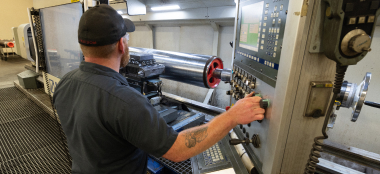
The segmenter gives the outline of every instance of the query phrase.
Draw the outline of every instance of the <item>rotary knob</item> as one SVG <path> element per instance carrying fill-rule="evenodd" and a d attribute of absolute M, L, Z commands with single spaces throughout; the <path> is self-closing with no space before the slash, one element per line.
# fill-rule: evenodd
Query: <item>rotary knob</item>
<path fill-rule="evenodd" d="M 255 87 L 255 83 L 251 82 L 249 84 L 249 88 L 254 89 Z"/>
<path fill-rule="evenodd" d="M 260 102 L 260 107 L 264 109 L 268 108 L 270 105 L 270 101 L 267 99 L 261 99 Z"/>
<path fill-rule="evenodd" d="M 342 41 L 341 45 L 341 49 L 344 54 L 348 56 L 355 56 L 366 51 L 371 51 L 370 47 L 371 43 L 371 37 L 363 30 L 359 29 L 355 29 L 346 34 Z"/>
<path fill-rule="evenodd" d="M 361 34 L 352 38 L 349 43 L 349 48 L 354 51 L 358 53 L 362 53 L 364 51 L 368 51 L 370 50 L 371 38 L 366 34 Z"/>

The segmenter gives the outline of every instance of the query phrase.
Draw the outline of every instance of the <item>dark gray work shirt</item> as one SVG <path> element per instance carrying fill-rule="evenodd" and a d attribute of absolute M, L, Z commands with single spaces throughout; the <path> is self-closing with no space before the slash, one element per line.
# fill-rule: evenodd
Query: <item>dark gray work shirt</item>
<path fill-rule="evenodd" d="M 146 173 L 147 165 L 147 153 L 160 157 L 166 153 L 174 143 L 178 135 L 164 120 L 152 106 L 145 97 L 136 90 L 128 86 L 127 79 L 112 69 L 94 63 L 82 62 L 79 68 L 66 74 L 61 80 L 57 86 L 54 95 L 54 105 L 60 118 L 63 129 L 67 137 L 70 154 L 73 160 L 72 173 L 121 173 L 125 174 Z"/>

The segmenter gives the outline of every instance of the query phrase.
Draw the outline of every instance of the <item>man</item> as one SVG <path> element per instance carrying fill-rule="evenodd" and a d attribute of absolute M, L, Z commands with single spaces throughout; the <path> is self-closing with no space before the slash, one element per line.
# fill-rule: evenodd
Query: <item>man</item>
<path fill-rule="evenodd" d="M 69 149 L 73 160 L 72 173 L 146 173 L 147 165 L 147 153 L 151 154 L 157 157 L 162 157 L 177 162 L 185 160 L 204 151 L 226 136 L 228 132 L 238 124 L 247 124 L 253 121 L 263 119 L 264 110 L 259 107 L 259 97 L 247 97 L 239 101 L 228 111 L 216 117 L 209 123 L 177 133 L 169 126 L 165 122 L 144 96 L 134 89 L 128 86 L 127 80 L 117 72 L 129 62 L 128 37 L 127 32 L 133 32 L 135 28 L 130 20 L 125 21 L 115 10 L 106 5 L 99 5 L 85 12 L 81 18 L 78 31 L 78 38 L 85 60 L 81 64 L 79 69 L 70 72 L 63 77 L 57 87 L 54 96 L 54 105 L 60 118 L 62 126 L 67 138 Z"/>

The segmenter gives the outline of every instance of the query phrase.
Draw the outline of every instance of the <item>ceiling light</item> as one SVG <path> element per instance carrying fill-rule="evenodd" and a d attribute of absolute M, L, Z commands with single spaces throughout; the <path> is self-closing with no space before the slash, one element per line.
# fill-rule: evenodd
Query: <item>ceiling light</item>
<path fill-rule="evenodd" d="M 120 13 L 120 15 L 124 13 L 121 11 L 117 11 L 119 15 Z"/>
<path fill-rule="evenodd" d="M 174 10 L 179 9 L 181 8 L 177 5 L 173 5 L 171 6 L 167 6 L 153 7 L 150 9 L 153 11 L 157 11 L 170 10 Z"/>

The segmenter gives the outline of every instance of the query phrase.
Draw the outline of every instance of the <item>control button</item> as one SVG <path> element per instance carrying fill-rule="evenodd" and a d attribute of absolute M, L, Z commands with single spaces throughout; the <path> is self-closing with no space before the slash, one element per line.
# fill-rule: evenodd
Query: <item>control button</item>
<path fill-rule="evenodd" d="M 242 133 L 246 133 L 246 129 L 244 127 L 242 131 L 244 132 Z"/>
<path fill-rule="evenodd" d="M 277 47 L 274 47 L 274 51 L 277 51 Z"/>
<path fill-rule="evenodd" d="M 243 129 L 243 125 L 241 124 L 239 125 L 240 129 Z"/>
<path fill-rule="evenodd" d="M 265 14 L 268 14 L 268 10 L 265 10 Z"/>
<path fill-rule="evenodd" d="M 266 32 L 266 29 L 265 28 L 261 31 Z"/>
<path fill-rule="evenodd" d="M 279 16 L 279 12 L 277 12 L 276 15 L 277 18 Z"/>
<path fill-rule="evenodd" d="M 359 17 L 358 25 L 359 24 L 364 24 L 366 20 L 366 19 L 365 15 L 364 17 Z"/>
<path fill-rule="evenodd" d="M 271 13 L 271 17 L 273 18 L 274 17 L 274 13 Z"/>
<path fill-rule="evenodd" d="M 380 1 L 372 1 L 371 3 L 370 10 L 377 10 L 379 6 Z"/>
<path fill-rule="evenodd" d="M 368 19 L 368 23 L 374 23 L 375 19 L 375 16 L 369 16 Z"/>
<path fill-rule="evenodd" d="M 283 9 L 283 5 L 280 6 L 280 11 L 284 10 Z"/>
<path fill-rule="evenodd" d="M 250 133 L 246 132 L 246 137 L 249 138 L 249 134 Z"/>
<path fill-rule="evenodd" d="M 275 24 L 275 20 L 274 18 L 272 23 Z"/>
<path fill-rule="evenodd" d="M 276 36 L 276 39 L 280 38 L 279 37 L 278 33 Z"/>
<path fill-rule="evenodd" d="M 269 8 L 269 3 L 267 3 L 266 6 L 266 8 Z"/>
<path fill-rule="evenodd" d="M 251 123 L 248 123 L 247 126 L 250 127 L 251 127 Z"/>
<path fill-rule="evenodd" d="M 260 47 L 261 50 L 264 50 L 262 49 L 264 48 L 262 44 Z"/>
<path fill-rule="evenodd" d="M 280 28 L 277 28 L 277 33 L 281 32 L 280 31 Z"/>
<path fill-rule="evenodd" d="M 352 17 L 354 18 L 350 18 L 349 21 L 348 25 L 352 25 L 356 24 L 356 17 Z"/>
<path fill-rule="evenodd" d="M 267 20 L 267 16 L 266 17 L 265 15 L 264 20 Z"/>
<path fill-rule="evenodd" d="M 275 54 L 274 52 L 273 57 L 276 57 L 276 53 Z"/>
<path fill-rule="evenodd" d="M 278 23 L 280 24 L 281 23 L 281 19 L 278 19 Z"/>
<path fill-rule="evenodd" d="M 263 26 L 266 26 L 266 23 L 264 21 Z"/>
<path fill-rule="evenodd" d="M 264 40 L 261 40 L 261 44 L 264 44 Z"/>
<path fill-rule="evenodd" d="M 262 38 L 265 38 L 265 34 L 262 34 Z"/>
<path fill-rule="evenodd" d="M 278 41 L 275 41 L 275 45 L 277 46 L 278 45 Z"/>
<path fill-rule="evenodd" d="M 354 3 L 347 3 L 346 5 L 345 12 L 350 12 L 354 10 Z"/>
<path fill-rule="evenodd" d="M 278 10 L 277 9 L 277 4 L 274 8 L 274 11 Z"/>

